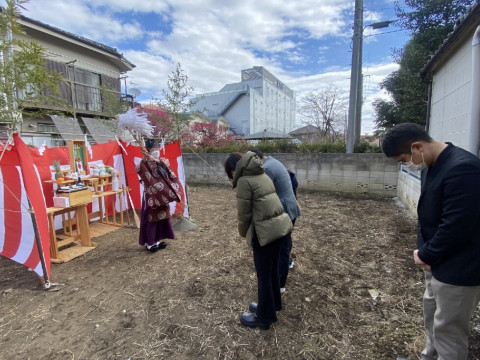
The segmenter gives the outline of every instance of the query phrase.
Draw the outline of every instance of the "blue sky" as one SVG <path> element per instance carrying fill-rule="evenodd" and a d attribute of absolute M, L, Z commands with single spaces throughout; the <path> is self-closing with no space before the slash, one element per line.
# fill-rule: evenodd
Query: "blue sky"
<path fill-rule="evenodd" d="M 219 91 L 225 84 L 239 82 L 241 70 L 256 66 L 263 66 L 296 92 L 298 100 L 305 92 L 319 91 L 331 84 L 342 89 L 348 97 L 350 74 L 354 1 L 340 0 L 245 0 L 241 1 L 227 0 L 32 0 L 25 4 L 24 15 L 62 29 L 114 47 L 137 67 L 128 74 L 127 87 L 137 87 L 141 92 L 138 100 L 145 102 L 160 98 L 168 77 L 179 61 L 196 93 Z M 373 113 L 371 103 L 376 97 L 386 97 L 377 84 L 398 67 L 391 56 L 392 48 L 401 48 L 408 39 L 408 33 L 390 25 L 390 27 L 373 31 L 365 26 L 363 50 L 364 102 L 362 114 L 362 134 L 373 132 Z M 394 19 L 394 2 L 390 0 L 364 0 L 364 25 Z M 298 127 L 304 125 L 298 121 Z"/>

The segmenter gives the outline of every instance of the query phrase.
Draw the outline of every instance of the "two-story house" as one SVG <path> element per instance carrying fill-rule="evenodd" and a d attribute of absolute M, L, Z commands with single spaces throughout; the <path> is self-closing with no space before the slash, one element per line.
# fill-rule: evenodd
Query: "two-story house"
<path fill-rule="evenodd" d="M 125 73 L 133 69 L 135 65 L 130 62 L 114 48 L 62 30 L 35 20 L 22 16 L 18 20 L 24 32 L 22 35 L 15 35 L 24 40 L 35 41 L 45 49 L 45 55 L 46 67 L 59 73 L 63 80 L 59 85 L 61 97 L 65 105 L 59 107 L 49 104 L 35 104 L 35 107 L 53 111 L 51 115 L 24 115 L 20 130 L 23 141 L 28 144 L 37 145 L 45 144 L 52 146 L 64 145 L 66 140 L 78 138 L 83 139 L 85 134 L 89 137 L 89 141 L 100 143 L 113 139 L 115 136 L 108 124 L 111 118 L 106 112 L 106 99 L 105 92 L 109 92 L 112 96 L 120 101 L 124 96 L 121 92 L 121 80 Z M 6 124 L 0 124 L 0 138 L 6 138 Z M 20 89 L 17 96 L 22 96 Z"/>

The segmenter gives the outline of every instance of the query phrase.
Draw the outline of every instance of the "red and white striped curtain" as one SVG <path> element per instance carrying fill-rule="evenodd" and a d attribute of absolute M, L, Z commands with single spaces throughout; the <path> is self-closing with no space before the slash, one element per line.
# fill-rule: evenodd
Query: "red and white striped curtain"
<path fill-rule="evenodd" d="M 69 165 L 68 147 L 47 148 L 39 153 L 38 149 L 28 147 L 24 144 L 19 135 L 14 134 L 14 146 L 4 148 L 0 147 L 0 221 L 0 255 L 11 259 L 32 269 L 40 276 L 44 276 L 40 260 L 39 252 L 35 242 L 35 236 L 27 196 L 34 210 L 49 278 L 50 268 L 49 245 L 49 232 L 46 208 L 53 206 L 53 184 L 44 181 L 53 179 L 53 174 L 51 168 L 54 160 L 58 160 L 62 165 Z M 130 193 L 136 209 L 140 209 L 143 188 L 139 182 L 135 169 L 142 157 L 140 148 L 121 141 L 92 145 L 92 155 L 87 153 L 88 162 L 109 165 L 121 173 L 120 178 L 120 183 L 131 188 Z M 180 143 L 176 142 L 165 146 L 165 151 L 161 150 L 161 156 L 168 159 L 172 169 L 178 176 L 183 186 L 181 203 L 170 203 L 171 209 L 174 214 L 189 217 L 188 210 L 183 162 Z M 95 204 L 91 204 L 88 210 L 95 211 Z M 123 199 L 125 205 L 128 199 Z M 107 203 L 107 208 L 112 208 Z"/>

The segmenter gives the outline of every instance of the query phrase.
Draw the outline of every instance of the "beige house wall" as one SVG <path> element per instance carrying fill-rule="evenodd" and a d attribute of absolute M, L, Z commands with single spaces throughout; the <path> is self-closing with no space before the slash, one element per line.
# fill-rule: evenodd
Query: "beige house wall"
<path fill-rule="evenodd" d="M 113 61 L 108 61 L 109 57 L 113 60 L 113 56 L 107 53 L 100 53 L 92 47 L 88 45 L 72 39 L 35 30 L 27 29 L 27 36 L 18 36 L 26 40 L 33 40 L 45 48 L 47 58 L 57 62 L 66 63 L 76 60 L 75 66 L 84 69 L 100 74 L 102 74 L 119 79 L 121 73 Z"/>

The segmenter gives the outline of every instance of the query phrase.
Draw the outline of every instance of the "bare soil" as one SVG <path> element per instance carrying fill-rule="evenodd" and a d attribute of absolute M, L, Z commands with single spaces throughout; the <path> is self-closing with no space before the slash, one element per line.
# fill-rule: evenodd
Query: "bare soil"
<path fill-rule="evenodd" d="M 247 329 L 240 324 L 238 317 L 256 297 L 256 278 L 251 251 L 237 233 L 235 192 L 225 187 L 189 187 L 189 196 L 192 220 L 199 226 L 196 231 L 178 232 L 165 249 L 153 254 L 138 245 L 138 229 L 126 227 L 93 240 L 99 244 L 96 249 L 64 264 L 52 264 L 52 282 L 65 284 L 45 292 L 41 280 L 25 268 L 5 258 L 0 258 L 0 359 L 7 359 L 286 359 L 395 359 L 399 356 L 417 359 L 424 344 L 421 298 L 424 289 L 422 272 L 413 265 L 412 252 L 415 247 L 415 220 L 394 200 L 371 199 L 324 193 L 299 193 L 299 201 L 303 214 L 297 221 L 293 235 L 295 264 L 290 273 L 279 319 L 268 331 Z M 473 320 L 469 359 L 480 359 L 480 321 L 478 311 Z"/>

